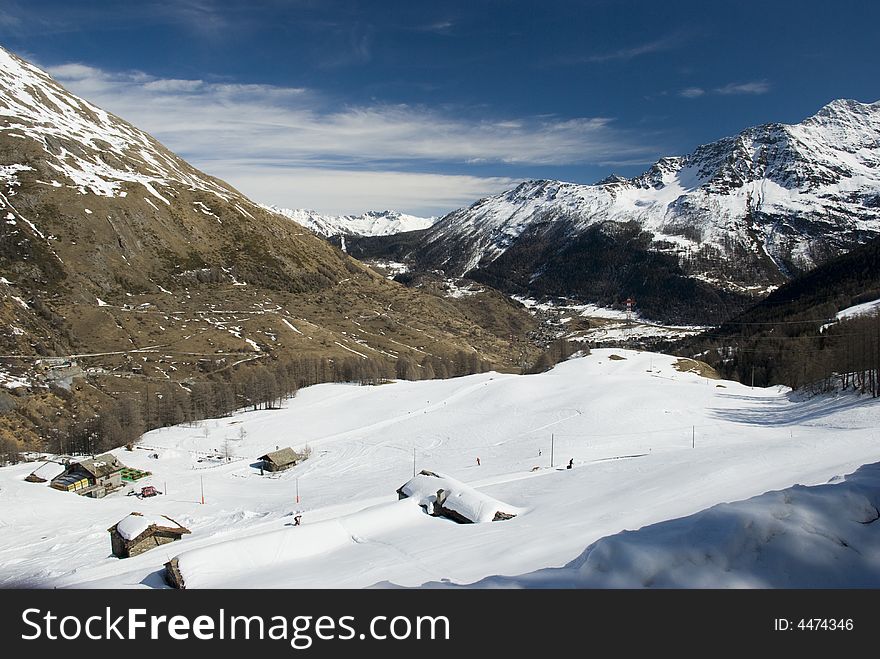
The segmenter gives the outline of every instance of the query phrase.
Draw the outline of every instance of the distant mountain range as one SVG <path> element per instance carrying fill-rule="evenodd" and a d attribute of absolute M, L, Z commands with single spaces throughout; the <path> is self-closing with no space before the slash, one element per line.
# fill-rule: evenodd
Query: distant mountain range
<path fill-rule="evenodd" d="M 766 124 L 699 147 L 691 155 L 662 158 L 643 174 L 634 178 L 611 176 L 593 185 L 536 179 L 447 215 L 419 233 L 358 241 L 349 251 L 362 258 L 393 256 L 419 272 L 441 270 L 448 276 L 467 276 L 513 294 L 575 296 L 585 301 L 614 304 L 634 295 L 646 316 L 673 321 L 718 322 L 793 277 L 880 234 L 880 102 L 867 104 L 851 100 L 835 100 L 798 125 Z"/>
<path fill-rule="evenodd" d="M 337 216 L 322 214 L 312 210 L 282 208 L 275 206 L 266 206 L 267 210 L 280 214 L 317 233 L 328 238 L 336 236 L 380 236 L 425 229 L 429 227 L 437 221 L 436 217 L 425 218 L 410 215 L 391 210 L 377 211 L 369 211 L 359 215 L 349 215 Z"/>

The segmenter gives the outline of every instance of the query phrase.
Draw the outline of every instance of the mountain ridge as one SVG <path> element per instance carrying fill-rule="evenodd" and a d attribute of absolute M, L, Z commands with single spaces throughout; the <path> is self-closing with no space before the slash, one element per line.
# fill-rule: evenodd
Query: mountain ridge
<path fill-rule="evenodd" d="M 631 296 L 647 300 L 655 317 L 663 318 L 663 304 L 637 280 L 645 280 L 636 263 L 616 264 L 630 275 L 608 276 L 607 287 L 619 287 L 615 292 L 547 276 L 560 268 L 570 271 L 571 260 L 596 258 L 596 252 L 637 240 L 643 242 L 638 260 L 662 260 L 669 275 L 670 295 L 676 287 L 730 299 L 732 313 L 793 277 L 880 234 L 880 102 L 866 103 L 839 98 L 798 124 L 771 123 L 749 128 L 736 135 L 698 146 L 690 155 L 663 157 L 642 174 L 628 179 L 612 175 L 593 185 L 547 180 L 527 180 L 512 189 L 447 214 L 420 235 L 413 248 L 402 255 L 410 266 L 423 271 L 441 270 L 449 276 L 467 276 L 519 295 L 576 295 L 587 301 L 614 303 Z M 668 320 L 718 321 L 723 315 L 710 318 L 678 312 Z M 381 240 L 370 248 L 366 256 L 381 255 Z"/>
<path fill-rule="evenodd" d="M 439 218 L 435 217 L 426 218 L 410 215 L 393 210 L 367 211 L 359 215 L 330 215 L 307 209 L 289 209 L 269 205 L 264 208 L 284 216 L 326 238 L 341 236 L 378 236 L 425 229 L 430 227 Z"/>

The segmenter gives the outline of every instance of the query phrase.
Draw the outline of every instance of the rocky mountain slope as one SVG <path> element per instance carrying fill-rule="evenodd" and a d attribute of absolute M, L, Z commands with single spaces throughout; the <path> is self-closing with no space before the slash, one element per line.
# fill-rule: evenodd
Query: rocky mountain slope
<path fill-rule="evenodd" d="M 669 320 L 717 321 L 789 279 L 880 234 L 880 102 L 868 104 L 838 99 L 797 125 L 767 124 L 697 148 L 690 156 L 662 158 L 643 174 L 631 179 L 612 176 L 592 186 L 545 180 L 524 182 L 512 190 L 450 213 L 410 242 L 408 250 L 406 233 L 391 240 L 397 257 L 424 271 L 441 269 L 449 276 L 469 276 L 515 294 L 575 296 L 609 304 L 634 296 L 648 315 Z M 383 254 L 383 241 L 366 241 L 366 256 Z"/>
<path fill-rule="evenodd" d="M 383 278 L 308 231 L 290 231 L 290 221 L 257 205 L 225 183 L 193 168 L 144 132 L 65 90 L 41 70 L 0 48 L 0 316 L 7 331 L 0 336 L 0 386 L 7 392 L 0 401 L 0 432 L 35 440 L 35 429 L 48 413 L 81 414 L 90 407 L 77 402 L 76 395 L 100 398 L 177 382 L 185 389 L 203 377 L 227 377 L 243 363 L 270 364 L 282 358 L 376 360 L 393 368 L 401 355 L 418 364 L 428 356 L 467 354 L 502 368 L 511 364 L 508 333 L 488 331 L 472 321 L 456 302 L 419 293 Z M 50 371 L 60 364 L 75 362 L 85 377 L 63 379 L 68 395 L 49 385 Z M 501 321 L 532 322 L 513 303 L 499 310 Z"/>

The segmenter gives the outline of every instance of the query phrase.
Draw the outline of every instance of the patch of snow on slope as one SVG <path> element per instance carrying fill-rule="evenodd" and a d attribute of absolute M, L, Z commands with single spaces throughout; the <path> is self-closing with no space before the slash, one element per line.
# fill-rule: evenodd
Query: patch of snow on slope
<path fill-rule="evenodd" d="M 852 318 L 861 316 L 872 315 L 880 312 L 880 299 L 852 306 L 840 311 L 836 314 L 836 318 L 839 320 Z"/>
<path fill-rule="evenodd" d="M 90 193 L 101 196 L 125 196 L 124 184 L 140 183 L 154 196 L 169 203 L 155 187 L 175 182 L 216 195 L 226 201 L 236 196 L 233 191 L 208 178 L 202 176 L 186 163 L 169 152 L 146 133 L 66 91 L 43 71 L 0 48 L 0 130 L 38 141 L 45 151 L 47 165 L 68 179 L 83 194 Z M 0 178 L 28 169 L 18 165 L 4 165 L 0 172 Z"/>
<path fill-rule="evenodd" d="M 32 382 L 23 377 L 17 376 L 1 371 L 0 372 L 0 387 L 11 389 L 16 389 L 22 387 L 28 388 L 32 386 Z"/>
<path fill-rule="evenodd" d="M 870 316 L 880 313 L 880 299 L 864 303 L 849 307 L 838 312 L 835 316 L 835 321 L 846 320 L 864 316 Z M 833 326 L 836 322 L 829 322 L 820 326 L 820 333 L 829 327 Z"/>
<path fill-rule="evenodd" d="M 455 299 L 459 299 L 472 296 L 484 292 L 485 289 L 472 282 L 467 282 L 462 285 L 459 280 L 453 279 L 447 279 L 443 281 L 444 296 Z"/>

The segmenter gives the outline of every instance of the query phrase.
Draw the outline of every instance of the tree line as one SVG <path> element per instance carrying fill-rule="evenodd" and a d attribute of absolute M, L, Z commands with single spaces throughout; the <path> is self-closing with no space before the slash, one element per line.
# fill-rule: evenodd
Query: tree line
<path fill-rule="evenodd" d="M 584 342 L 560 338 L 551 342 L 546 348 L 538 357 L 534 363 L 523 369 L 523 373 L 530 374 L 545 372 L 557 364 L 568 359 L 576 353 L 589 354 L 590 350 L 589 345 Z"/>
<path fill-rule="evenodd" d="M 715 368 L 722 377 L 757 386 L 784 384 L 795 389 L 804 388 L 813 392 L 830 391 L 837 389 L 852 390 L 875 397 L 880 396 L 880 314 L 868 315 L 841 320 L 823 327 L 814 322 L 786 321 L 762 323 L 759 327 L 746 327 L 736 336 L 705 335 L 688 341 L 675 353 L 696 356 Z"/>
<path fill-rule="evenodd" d="M 661 347 L 665 351 L 706 361 L 724 377 L 759 386 L 783 384 L 796 388 L 806 387 L 812 390 L 829 390 L 838 387 L 878 396 L 877 372 L 880 349 L 880 322 L 876 314 L 837 321 L 836 316 L 839 310 L 880 299 L 880 238 L 877 238 L 792 280 L 774 291 L 759 303 L 725 322 L 716 330 Z"/>
<path fill-rule="evenodd" d="M 134 443 L 146 432 L 153 429 L 231 415 L 242 409 L 258 410 L 279 408 L 287 397 L 293 396 L 300 388 L 327 382 L 347 382 L 365 385 L 377 385 L 397 379 L 420 380 L 462 376 L 491 370 L 491 364 L 475 353 L 461 350 L 448 355 L 425 355 L 420 361 L 401 354 L 398 360 L 351 357 L 336 358 L 322 357 L 276 358 L 259 365 L 243 365 L 236 369 L 227 369 L 208 375 L 207 379 L 194 382 L 153 382 L 145 378 L 139 394 L 124 394 L 100 404 L 94 412 L 82 418 L 58 418 L 46 422 L 42 429 L 44 451 L 72 455 L 91 455 Z M 0 460 L 5 449 L 16 453 L 20 448 L 0 446 Z"/>

